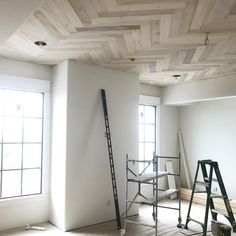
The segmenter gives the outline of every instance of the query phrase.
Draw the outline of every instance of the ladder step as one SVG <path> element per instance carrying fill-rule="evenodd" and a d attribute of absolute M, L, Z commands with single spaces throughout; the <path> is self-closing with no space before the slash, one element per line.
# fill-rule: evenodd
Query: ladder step
<path fill-rule="evenodd" d="M 203 228 L 204 226 L 205 225 L 201 222 L 190 217 L 187 219 L 190 221 L 196 222 L 194 223 L 200 224 Z"/>
<path fill-rule="evenodd" d="M 207 164 L 211 163 L 213 161 L 211 159 L 207 159 L 205 160 L 199 160 L 198 163 Z"/>
<path fill-rule="evenodd" d="M 210 186 L 208 185 L 210 184 L 202 181 L 195 181 L 196 184 L 201 185 L 206 187 Z"/>
<path fill-rule="evenodd" d="M 227 212 L 223 212 L 215 209 L 211 209 L 211 212 L 219 214 L 225 216 L 225 217 L 229 217 L 228 213 Z"/>
<path fill-rule="evenodd" d="M 224 196 L 216 194 L 211 193 L 210 198 L 222 198 L 223 199 L 227 197 L 225 196 Z"/>
<path fill-rule="evenodd" d="M 218 182 L 219 181 L 215 178 L 212 178 L 213 183 L 214 182 Z M 207 177 L 203 178 L 207 181 L 209 181 L 209 177 Z"/>
<path fill-rule="evenodd" d="M 205 191 L 200 191 L 196 190 L 196 191 L 193 192 L 195 193 L 208 193 Z"/>

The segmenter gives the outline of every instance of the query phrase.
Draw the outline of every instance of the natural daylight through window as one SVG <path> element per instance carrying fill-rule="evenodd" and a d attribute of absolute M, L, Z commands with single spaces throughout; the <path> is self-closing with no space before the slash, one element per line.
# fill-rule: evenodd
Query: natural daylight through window
<path fill-rule="evenodd" d="M 44 94 L 39 92 L 33 92 L 5 89 L 0 89 L 0 199 L 6 198 L 23 196 L 36 194 L 40 194 L 42 191 L 42 163 L 43 133 L 43 106 Z"/>
<path fill-rule="evenodd" d="M 142 160 L 152 160 L 153 158 L 153 153 L 156 152 L 156 106 L 144 105 L 139 105 L 139 159 Z M 152 164 L 146 171 L 146 173 L 154 171 L 152 169 Z M 141 171 L 144 168 L 143 163 L 140 163 L 140 167 Z"/>

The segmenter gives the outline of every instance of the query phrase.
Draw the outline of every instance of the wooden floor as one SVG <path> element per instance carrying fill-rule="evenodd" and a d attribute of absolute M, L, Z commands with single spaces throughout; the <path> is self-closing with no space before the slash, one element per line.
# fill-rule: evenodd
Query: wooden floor
<path fill-rule="evenodd" d="M 69 232 L 63 232 L 58 229 L 52 225 L 47 223 L 41 225 L 47 228 L 47 231 L 26 230 L 22 228 L 11 230 L 5 232 L 1 232 L 0 235 L 9 236 L 49 236 L 53 235 L 60 236 L 110 236 L 118 236 L 121 234 L 116 229 L 116 223 L 112 221 L 107 223 L 97 225 Z M 193 223 L 189 223 L 190 230 L 179 229 L 176 227 L 178 216 L 178 212 L 176 211 L 159 208 L 158 215 L 159 215 L 158 228 L 158 235 L 173 236 L 196 235 L 201 235 L 201 227 Z M 130 236 L 154 236 L 155 234 L 153 228 L 129 224 L 125 235 Z M 132 219 L 141 222 L 149 224 L 152 223 L 153 225 L 152 215 L 152 211 L 151 207 L 143 207 L 143 205 L 140 209 L 140 215 L 132 217 Z M 203 221 L 204 212 L 204 208 L 200 205 L 194 204 L 192 210 L 191 216 L 196 219 Z M 188 202 L 182 202 L 182 212 L 183 224 L 185 222 L 188 206 Z M 174 205 L 175 203 L 172 201 L 164 204 Z M 226 222 L 225 219 L 221 218 L 218 220 Z M 232 235 L 236 236 L 236 233 L 232 233 Z M 212 235 L 209 231 L 208 236 Z"/>

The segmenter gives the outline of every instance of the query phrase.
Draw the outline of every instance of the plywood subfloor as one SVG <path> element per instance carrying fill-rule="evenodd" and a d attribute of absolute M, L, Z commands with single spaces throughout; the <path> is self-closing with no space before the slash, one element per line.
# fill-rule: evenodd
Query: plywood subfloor
<path fill-rule="evenodd" d="M 120 234 L 116 229 L 116 225 L 114 221 L 106 223 L 97 225 L 69 232 L 63 232 L 52 225 L 47 223 L 41 225 L 48 229 L 45 231 L 39 231 L 29 230 L 27 231 L 21 228 L 0 233 L 0 235 L 9 236 L 51 236 L 53 235 L 62 236 L 119 236 Z M 201 233 L 195 234 L 201 231 L 201 227 L 193 223 L 189 223 L 189 228 L 192 230 L 185 230 L 176 228 L 178 213 L 179 212 L 165 209 L 159 209 L 158 235 L 171 236 L 198 235 L 202 235 Z M 141 236 L 145 235 L 150 236 L 154 236 L 154 229 L 148 227 L 133 225 L 129 224 L 126 235 L 129 236 Z M 151 215 L 152 211 L 151 207 L 141 207 L 139 216 L 132 217 L 133 219 L 141 222 L 149 223 L 153 223 L 152 217 Z M 204 212 L 204 208 L 200 205 L 194 204 L 193 206 L 192 217 L 196 219 L 203 220 Z M 183 202 L 182 207 L 182 213 L 183 223 L 185 223 L 186 214 L 188 207 L 188 202 Z M 172 201 L 166 204 L 176 204 Z M 223 218 L 219 220 L 226 222 Z M 236 233 L 232 233 L 232 235 L 236 236 Z M 209 231 L 208 236 L 212 235 Z"/>

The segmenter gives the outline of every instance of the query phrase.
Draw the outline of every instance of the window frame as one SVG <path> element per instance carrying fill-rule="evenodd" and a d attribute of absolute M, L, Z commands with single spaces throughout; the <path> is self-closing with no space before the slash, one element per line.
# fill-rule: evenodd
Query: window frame
<path fill-rule="evenodd" d="M 27 93 L 34 93 L 41 94 L 42 110 L 40 116 L 34 116 L 36 117 L 29 116 L 24 113 L 24 108 L 21 115 L 3 114 L 1 115 L 1 119 L 5 120 L 6 119 L 10 119 L 15 118 L 20 120 L 21 126 L 20 125 L 21 131 L 21 140 L 17 141 L 4 141 L 4 126 L 2 126 L 1 140 L 0 145 L 1 143 L 1 154 L 0 158 L 1 162 L 0 175 L 0 199 L 16 198 L 26 196 L 42 194 L 42 179 L 43 169 L 42 171 L 43 163 L 43 135 L 44 113 L 44 93 L 40 92 L 33 91 L 27 91 L 19 89 L 8 89 L 0 87 L 1 91 L 7 90 L 13 92 L 19 92 L 23 97 Z M 20 176 L 20 190 L 19 194 L 6 196 L 3 195 L 3 176 L 7 173 L 19 172 Z M 40 167 L 24 167 L 24 160 L 25 156 L 23 154 L 24 146 L 28 144 L 40 144 Z M 4 164 L 5 160 L 4 153 L 4 148 L 8 145 L 19 145 L 21 150 L 20 166 L 13 168 L 5 168 L 3 164 Z M 24 175 L 27 170 L 39 170 L 40 176 L 40 180 L 39 178 L 40 183 L 38 192 L 30 193 L 24 193 Z M 25 123 L 27 119 L 40 120 L 41 129 L 40 130 L 40 137 L 39 141 L 24 141 L 24 132 Z"/>
<path fill-rule="evenodd" d="M 144 160 L 148 160 L 150 159 L 146 159 L 145 154 L 145 144 L 154 144 L 154 152 L 156 152 L 156 148 L 157 144 L 156 146 L 157 140 L 156 136 L 157 130 L 157 121 L 156 117 L 157 107 L 153 105 L 139 104 L 139 108 L 141 106 L 143 106 L 144 110 L 144 122 L 139 122 L 139 125 L 143 125 L 144 127 L 143 132 L 144 140 L 142 141 L 139 140 L 139 144 L 140 143 L 144 144 Z M 146 107 L 150 107 L 154 108 L 154 123 L 150 123 L 146 122 L 145 117 L 145 109 Z M 146 132 L 146 126 L 149 125 L 154 126 L 154 141 L 150 141 L 146 140 L 145 134 Z M 152 159 L 151 157 L 150 161 Z"/>
<path fill-rule="evenodd" d="M 139 106 L 142 105 L 147 106 L 151 106 L 155 107 L 155 142 L 155 154 L 159 154 L 160 152 L 160 97 L 148 96 L 144 95 L 140 95 L 139 98 Z M 140 145 L 140 140 L 139 143 Z M 140 122 L 139 123 L 140 125 Z M 140 159 L 140 156 L 139 157 Z"/>
<path fill-rule="evenodd" d="M 7 89 L 17 90 L 21 90 L 29 92 L 36 92 L 43 93 L 44 98 L 43 100 L 42 135 L 42 158 L 41 173 L 42 171 L 41 178 L 41 193 L 37 194 L 23 195 L 14 197 L 0 198 L 0 206 L 4 206 L 10 204 L 17 204 L 20 202 L 36 201 L 45 199 L 49 194 L 49 178 L 50 158 L 49 160 L 50 154 L 50 114 L 51 96 L 50 92 L 51 88 L 51 81 L 38 79 L 33 79 L 24 77 L 7 75 L 3 74 L 0 74 L 0 88 Z"/>

